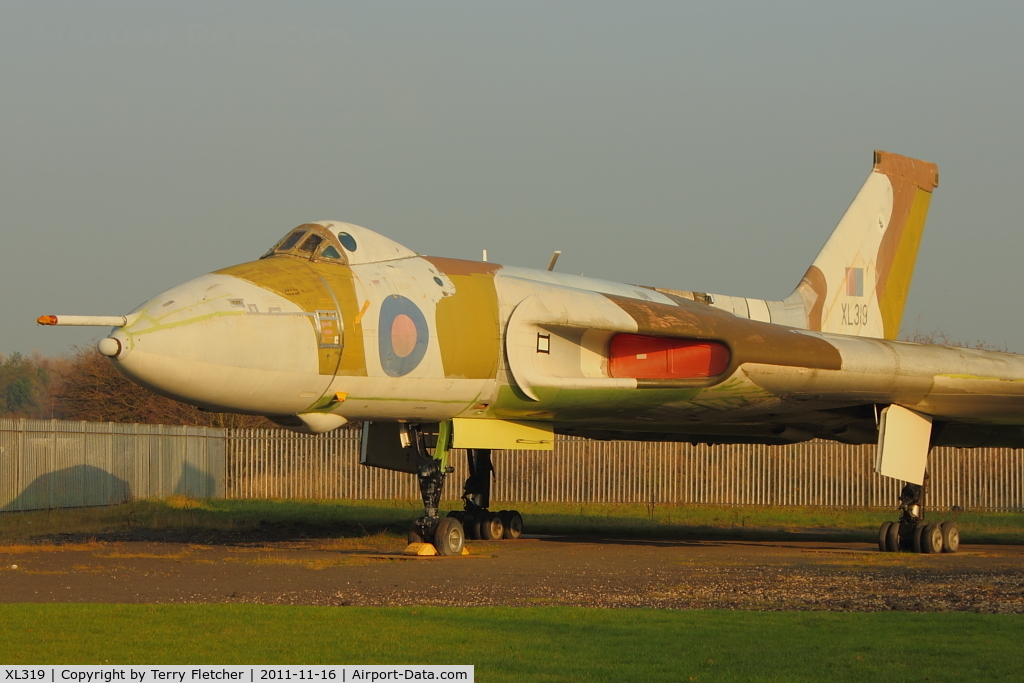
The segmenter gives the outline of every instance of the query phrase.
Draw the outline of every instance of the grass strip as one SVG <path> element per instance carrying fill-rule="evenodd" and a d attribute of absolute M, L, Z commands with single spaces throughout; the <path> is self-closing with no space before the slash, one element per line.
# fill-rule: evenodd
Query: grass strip
<path fill-rule="evenodd" d="M 621 610 L 549 607 L 533 608 L 349 608 L 218 605 L 0 604 L 0 658 L 4 664 L 474 664 L 478 681 L 860 681 L 905 680 L 927 681 L 1018 680 L 1024 679 L 1024 616 L 954 613 L 865 613 Z"/>
<path fill-rule="evenodd" d="M 17 541 L 59 534 L 98 534 L 125 532 L 247 532 L 260 531 L 352 537 L 381 533 L 403 537 L 411 520 L 422 512 L 414 501 L 276 500 L 198 500 L 178 496 L 163 500 L 140 500 L 109 507 L 65 509 L 0 514 L 0 541 Z M 873 509 L 816 507 L 537 503 L 498 503 L 491 509 L 516 508 L 525 515 L 527 533 L 655 538 L 701 538 L 759 540 L 817 539 L 872 541 L 882 521 L 896 519 L 895 511 Z M 957 515 L 964 543 L 1024 544 L 1024 513 L 1000 512 L 967 512 Z M 932 512 L 928 519 L 949 519 L 953 516 Z"/>

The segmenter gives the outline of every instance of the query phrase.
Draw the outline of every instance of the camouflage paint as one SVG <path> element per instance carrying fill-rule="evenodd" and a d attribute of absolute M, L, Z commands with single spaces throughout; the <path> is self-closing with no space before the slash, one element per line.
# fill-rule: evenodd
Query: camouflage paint
<path fill-rule="evenodd" d="M 931 194 L 938 184 L 938 168 L 933 164 L 876 150 L 874 172 L 886 175 L 893 187 L 893 209 L 890 224 L 881 242 L 876 259 L 876 292 L 883 321 L 885 338 L 894 339 L 898 336 L 903 312 L 930 203 Z"/>
<path fill-rule="evenodd" d="M 308 260 L 288 257 L 275 257 L 229 267 L 214 272 L 218 274 L 236 277 L 268 290 L 292 302 L 308 313 L 319 310 L 337 311 L 335 298 Z M 341 356 L 341 348 L 318 348 L 319 374 L 333 376 L 337 370 Z M 313 335 L 319 335 L 315 317 L 308 317 Z"/>
<path fill-rule="evenodd" d="M 879 260 L 883 263 L 878 270 L 879 283 L 876 288 L 884 327 L 884 338 L 895 339 L 899 334 L 903 312 L 908 294 L 932 193 L 916 188 L 904 227 L 894 246 L 884 241 L 882 247 L 888 250 L 883 261 L 881 251 Z"/>
<path fill-rule="evenodd" d="M 828 289 L 824 274 L 817 266 L 811 265 L 798 285 L 796 291 L 802 299 L 806 313 L 806 329 L 820 331 L 822 326 L 822 313 Z"/>
<path fill-rule="evenodd" d="M 932 192 L 938 184 L 938 169 L 934 164 L 876 150 L 872 171 L 852 204 L 789 298 L 781 301 L 774 301 L 689 292 L 688 297 L 739 316 L 805 329 L 850 335 L 893 339 L 897 337 Z M 859 278 L 857 288 L 847 286 L 851 272 Z"/>
<path fill-rule="evenodd" d="M 831 369 L 840 369 L 842 361 L 839 352 L 828 342 L 818 337 L 794 333 L 790 328 L 744 319 L 685 300 L 680 300 L 677 307 L 616 297 L 608 297 L 635 320 L 640 334 L 718 341 L 728 345 L 732 354 L 728 374 L 744 363 L 762 363 L 780 366 Z M 710 385 L 723 380 L 722 376 L 684 381 L 702 385 Z"/>
<path fill-rule="evenodd" d="M 454 285 L 454 294 L 438 302 L 436 309 L 438 335 L 445 377 L 460 379 L 493 379 L 496 375 L 500 354 L 500 331 L 497 298 L 492 271 L 475 272 L 464 263 L 448 259 L 427 257 L 427 261 L 431 263 L 449 278 Z"/>
<path fill-rule="evenodd" d="M 164 394 L 206 407 L 283 416 L 326 412 L 348 420 L 444 421 L 455 417 L 550 422 L 560 431 L 603 437 L 628 435 L 654 439 L 690 438 L 718 443 L 777 443 L 819 437 L 863 444 L 875 432 L 873 405 L 895 403 L 934 417 L 937 433 L 968 433 L 976 425 L 1024 425 L 1024 356 L 892 342 L 899 326 L 937 174 L 935 165 L 879 151 L 868 179 L 791 298 L 772 301 L 630 285 L 553 272 L 417 255 L 401 245 L 357 225 L 326 221 L 300 226 L 323 237 L 335 251 L 302 255 L 298 247 L 184 283 L 134 311 L 112 335 L 119 343 L 114 361 L 129 377 Z M 608 376 L 608 343 L 620 332 L 715 341 L 730 347 L 731 365 L 718 377 L 678 380 L 640 380 Z M 384 368 L 381 310 L 391 297 L 416 307 L 418 356 L 397 374 Z M 325 347 L 316 312 L 337 312 L 342 349 Z M 307 426 L 340 424 L 340 420 L 306 420 Z M 541 349 L 539 338 L 544 335 L 551 348 Z M 851 322 L 850 305 L 861 307 Z"/>
<path fill-rule="evenodd" d="M 329 264 L 312 264 L 312 270 L 328 284 L 337 301 L 343 323 L 343 346 L 340 363 L 336 374 L 344 376 L 366 376 L 367 372 L 364 345 L 364 336 L 361 313 L 365 313 L 364 305 L 368 307 L 369 301 L 361 302 L 357 300 L 353 271 L 347 267 Z"/>

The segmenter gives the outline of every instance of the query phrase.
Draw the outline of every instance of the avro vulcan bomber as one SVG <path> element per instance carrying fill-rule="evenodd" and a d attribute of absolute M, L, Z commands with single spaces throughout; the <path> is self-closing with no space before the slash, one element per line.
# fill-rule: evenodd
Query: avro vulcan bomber
<path fill-rule="evenodd" d="M 486 538 L 518 536 L 523 524 L 519 513 L 488 511 L 491 449 L 552 449 L 555 433 L 600 439 L 781 444 L 818 438 L 855 444 L 878 443 L 877 471 L 906 481 L 902 522 L 881 529 L 880 545 L 891 550 L 912 544 L 925 550 L 956 550 L 956 527 L 921 523 L 920 487 L 932 445 L 1024 447 L 1024 356 L 896 341 L 931 198 L 939 179 L 935 164 L 877 151 L 872 172 L 821 251 L 788 298 L 776 301 L 613 282 L 543 270 L 422 255 L 364 227 L 336 221 L 307 222 L 289 231 L 262 257 L 187 281 L 122 316 L 42 316 L 40 324 L 112 326 L 97 348 L 127 377 L 157 393 L 210 410 L 265 415 L 282 426 L 320 434 L 354 421 L 363 423 L 363 463 L 416 474 L 426 510 L 413 524 L 410 537 L 433 542 L 441 554 L 459 553 L 466 532 Z M 437 509 L 451 448 L 468 448 L 472 475 L 465 485 L 465 509 L 441 519 Z"/>

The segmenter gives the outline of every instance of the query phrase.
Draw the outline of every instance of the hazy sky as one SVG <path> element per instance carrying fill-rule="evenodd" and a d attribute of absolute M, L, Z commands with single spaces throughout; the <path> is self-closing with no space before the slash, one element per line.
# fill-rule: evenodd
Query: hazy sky
<path fill-rule="evenodd" d="M 48 313 L 121 314 L 177 283 L 220 267 L 254 259 L 291 227 L 310 220 L 337 219 L 365 225 L 425 254 L 478 258 L 482 247 L 498 262 L 544 268 L 553 249 L 563 249 L 559 270 L 636 283 L 776 299 L 791 292 L 867 176 L 876 147 L 933 161 L 941 171 L 903 324 L 1024 351 L 1022 300 L 1024 237 L 1019 214 L 1024 148 L 1024 4 L 943 3 L 621 3 L 575 2 L 444 3 L 234 2 L 0 2 L 0 350 L 56 354 L 98 338 L 98 330 L 38 328 L 33 319 Z"/>

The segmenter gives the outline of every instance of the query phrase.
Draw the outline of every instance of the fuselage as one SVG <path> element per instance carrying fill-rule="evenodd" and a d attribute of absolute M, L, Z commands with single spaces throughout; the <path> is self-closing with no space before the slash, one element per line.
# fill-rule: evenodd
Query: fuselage
<path fill-rule="evenodd" d="M 158 295 L 128 315 L 128 324 L 113 333 L 122 349 L 115 359 L 118 368 L 132 379 L 173 398 L 211 409 L 275 415 L 330 411 L 352 420 L 390 419 L 438 421 L 457 416 L 538 410 L 558 401 L 523 401 L 509 385 L 503 342 L 509 318 L 520 302 L 533 295 L 557 296 L 561 293 L 599 293 L 675 306 L 671 298 L 651 289 L 559 273 L 480 262 L 420 256 L 368 230 L 347 224 L 325 222 L 317 234 L 328 240 L 340 232 L 353 251 L 338 241 L 334 249 L 348 258 L 332 259 L 278 247 L 263 258 L 204 275 Z M 595 376 L 607 376 L 607 362 L 593 358 Z M 552 353 L 559 356 L 558 335 Z"/>
<path fill-rule="evenodd" d="M 312 431 L 324 431 L 349 421 L 437 422 L 457 417 L 553 422 L 561 431 L 690 434 L 709 441 L 717 434 L 750 441 L 800 440 L 823 435 L 861 443 L 876 438 L 863 410 L 846 414 L 836 409 L 896 402 L 935 414 L 1007 424 L 1020 424 L 1024 364 L 1019 356 L 934 347 L 801 330 L 799 316 L 788 315 L 787 325 L 747 318 L 715 305 L 712 297 L 490 263 L 421 256 L 376 233 L 350 224 L 326 221 L 297 227 L 261 259 L 215 271 L 162 293 L 136 309 L 111 336 L 117 341 L 116 366 L 131 379 L 167 396 L 212 410 L 262 414 L 281 420 L 298 415 Z M 813 423 L 813 433 L 798 425 Z"/>
<path fill-rule="evenodd" d="M 647 409 L 697 395 L 699 385 L 716 384 L 721 378 L 701 377 L 686 387 L 670 387 L 669 393 L 638 390 L 635 378 L 611 378 L 607 346 L 617 332 L 637 332 L 637 326 L 609 297 L 678 308 L 681 302 L 654 289 L 553 272 L 418 255 L 370 231 L 345 223 L 312 224 L 294 245 L 284 240 L 263 258 L 204 275 L 158 295 L 128 315 L 128 323 L 113 334 L 121 349 L 114 362 L 127 376 L 163 394 L 213 410 L 228 410 L 277 416 L 316 413 L 338 414 L 349 420 L 443 420 L 458 416 L 514 417 L 553 420 L 561 412 L 579 413 L 581 397 L 591 419 L 607 418 L 603 399 L 616 395 L 610 414 Z M 534 368 L 516 369 L 516 359 L 509 361 L 506 344 L 512 314 L 530 298 L 567 307 L 564 320 L 528 320 L 519 326 L 533 352 L 538 334 L 548 338 L 542 374 L 560 377 L 564 386 L 525 388 Z M 302 240 L 313 234 L 323 239 L 316 252 L 302 252 Z M 331 247 L 344 258 L 323 258 L 324 247 Z M 704 304 L 685 301 L 692 306 L 712 310 Z M 595 329 L 579 328 L 584 321 Z"/>

